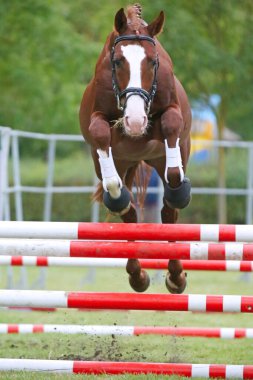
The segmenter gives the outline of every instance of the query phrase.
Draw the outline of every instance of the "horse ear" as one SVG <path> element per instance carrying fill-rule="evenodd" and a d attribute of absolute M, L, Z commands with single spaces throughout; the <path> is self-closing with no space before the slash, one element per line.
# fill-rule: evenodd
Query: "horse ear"
<path fill-rule="evenodd" d="M 116 14 L 114 23 L 115 29 L 119 34 L 124 33 L 127 28 L 127 19 L 123 8 L 121 8 Z"/>
<path fill-rule="evenodd" d="M 165 18 L 164 12 L 162 10 L 159 15 L 154 21 L 150 23 L 147 27 L 149 33 L 152 37 L 160 33 L 162 30 Z"/>

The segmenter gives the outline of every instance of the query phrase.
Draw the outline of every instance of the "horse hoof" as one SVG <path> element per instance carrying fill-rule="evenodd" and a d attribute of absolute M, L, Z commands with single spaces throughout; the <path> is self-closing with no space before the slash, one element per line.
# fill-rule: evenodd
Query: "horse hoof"
<path fill-rule="evenodd" d="M 122 215 L 127 212 L 130 208 L 131 206 L 131 199 L 130 194 L 126 187 L 122 187 L 121 191 L 121 195 L 117 198 L 116 199 L 111 197 L 110 193 L 105 191 L 103 194 L 103 201 L 105 205 L 112 214 L 117 215 Z"/>
<path fill-rule="evenodd" d="M 165 280 L 165 284 L 170 293 L 175 294 L 179 294 L 183 293 L 186 287 L 187 283 L 186 279 L 186 275 L 183 271 L 179 276 L 178 284 L 177 284 L 170 279 L 171 275 L 168 271 Z"/>
<path fill-rule="evenodd" d="M 164 194 L 164 198 L 169 207 L 173 209 L 182 209 L 186 207 L 190 203 L 191 197 L 191 183 L 189 179 L 190 178 L 185 177 L 183 181 L 180 185 L 179 187 L 175 188 L 170 187 L 169 184 L 165 184 Z"/>
<path fill-rule="evenodd" d="M 141 270 L 141 271 L 138 277 L 135 277 L 131 275 L 129 275 L 129 283 L 133 290 L 134 290 L 137 292 L 143 292 L 147 290 L 150 284 L 150 279 L 148 274 L 145 270 Z"/>

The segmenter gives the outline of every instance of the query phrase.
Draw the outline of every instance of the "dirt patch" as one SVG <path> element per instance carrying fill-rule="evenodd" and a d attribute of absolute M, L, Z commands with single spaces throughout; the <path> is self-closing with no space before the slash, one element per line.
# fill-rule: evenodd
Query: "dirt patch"
<path fill-rule="evenodd" d="M 69 353 L 71 354 L 64 354 L 57 358 L 59 360 L 72 360 L 95 361 L 139 361 L 147 359 L 140 350 L 142 349 L 135 348 L 130 352 L 123 350 L 120 346 L 119 342 L 113 334 L 110 342 L 102 342 L 99 337 L 92 342 L 95 343 L 94 353 L 90 355 L 80 355 Z M 85 350 L 85 347 L 82 348 Z"/>

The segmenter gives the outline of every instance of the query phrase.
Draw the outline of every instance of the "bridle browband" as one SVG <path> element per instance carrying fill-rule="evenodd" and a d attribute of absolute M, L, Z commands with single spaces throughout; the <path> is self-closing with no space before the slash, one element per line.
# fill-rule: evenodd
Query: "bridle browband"
<path fill-rule="evenodd" d="M 155 95 L 157 87 L 157 72 L 159 65 L 159 60 L 157 54 L 154 69 L 154 77 L 152 85 L 150 90 L 148 91 L 138 87 L 129 87 L 121 91 L 117 82 L 116 73 L 116 65 L 114 59 L 114 55 L 115 47 L 119 42 L 124 41 L 128 41 L 128 40 L 132 41 L 136 40 L 137 41 L 146 41 L 151 42 L 155 47 L 156 43 L 152 37 L 144 35 L 139 35 L 131 34 L 117 37 L 114 42 L 111 52 L 112 77 L 112 85 L 116 96 L 118 109 L 124 111 L 125 109 L 127 100 L 133 95 L 137 95 L 141 96 L 144 100 L 146 105 L 146 111 L 148 116 L 151 104 Z M 128 94 L 123 105 L 121 101 L 122 97 Z"/>

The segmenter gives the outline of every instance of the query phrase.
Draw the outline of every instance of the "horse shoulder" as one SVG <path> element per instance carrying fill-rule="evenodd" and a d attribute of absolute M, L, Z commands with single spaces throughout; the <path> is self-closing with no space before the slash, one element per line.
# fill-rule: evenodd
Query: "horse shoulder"
<path fill-rule="evenodd" d="M 175 82 L 177 94 L 184 122 L 185 129 L 190 130 L 191 126 L 191 120 L 192 118 L 191 113 L 191 109 L 187 94 L 183 86 L 176 76 L 175 77 Z"/>

